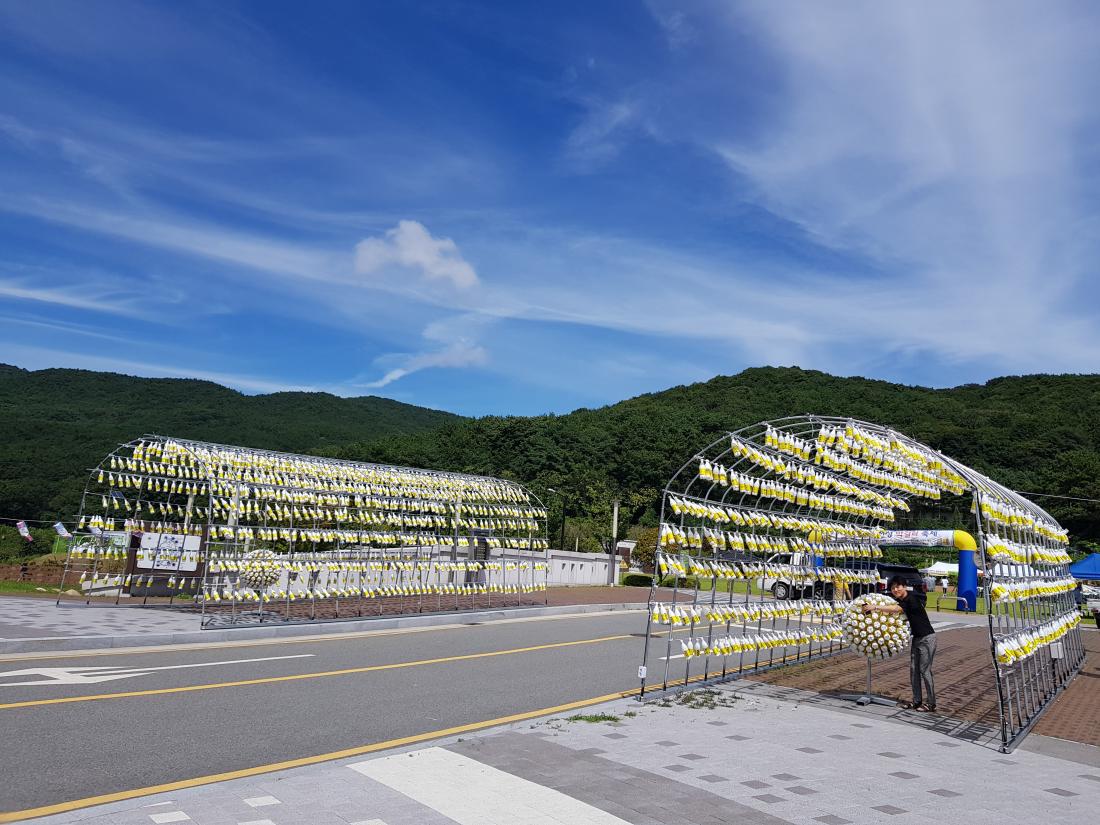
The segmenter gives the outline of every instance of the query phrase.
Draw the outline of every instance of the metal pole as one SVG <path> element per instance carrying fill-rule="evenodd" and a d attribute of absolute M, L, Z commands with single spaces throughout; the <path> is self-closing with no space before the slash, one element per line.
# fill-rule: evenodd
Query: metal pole
<path fill-rule="evenodd" d="M 565 544 L 566 510 L 566 504 L 564 496 L 559 494 L 562 505 L 562 519 L 559 545 L 561 550 L 565 551 Z"/>
<path fill-rule="evenodd" d="M 996 659 L 996 635 L 994 625 L 994 604 L 991 597 L 994 570 L 990 565 L 990 556 L 986 553 L 988 542 L 981 513 L 982 493 L 975 488 L 973 492 L 974 513 L 978 536 L 978 542 L 983 568 L 986 572 L 983 593 L 987 615 L 991 657 L 993 662 L 998 701 L 998 706 L 1002 743 L 1002 748 L 1006 747 L 1010 737 L 1008 730 L 1009 721 L 1006 703 L 1005 686 L 1002 681 L 1001 665 Z"/>
<path fill-rule="evenodd" d="M 613 502 L 613 508 L 611 538 L 611 543 L 608 563 L 609 567 L 608 574 L 608 585 L 615 586 L 618 582 L 618 556 L 617 551 L 620 498 L 615 498 Z"/>

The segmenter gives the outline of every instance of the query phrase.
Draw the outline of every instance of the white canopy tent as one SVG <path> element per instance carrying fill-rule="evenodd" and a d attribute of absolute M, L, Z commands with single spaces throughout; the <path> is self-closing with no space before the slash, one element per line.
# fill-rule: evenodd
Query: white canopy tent
<path fill-rule="evenodd" d="M 951 574 L 958 575 L 959 567 L 958 563 L 950 563 L 938 561 L 929 567 L 921 569 L 921 572 L 930 575 L 937 577 L 943 576 Z"/>

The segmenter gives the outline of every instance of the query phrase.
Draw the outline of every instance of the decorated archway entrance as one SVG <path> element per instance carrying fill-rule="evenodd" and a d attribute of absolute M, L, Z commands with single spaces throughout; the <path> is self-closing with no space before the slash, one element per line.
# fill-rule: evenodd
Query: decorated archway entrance
<path fill-rule="evenodd" d="M 670 480 L 663 493 L 660 537 L 641 677 L 642 692 L 717 680 L 842 652 L 854 639 L 843 618 L 854 598 L 883 588 L 881 540 L 912 500 L 969 495 L 979 564 L 984 574 L 980 605 L 988 617 L 990 691 L 996 691 L 1002 749 L 1012 749 L 1081 666 L 1084 656 L 1073 603 L 1066 531 L 1042 508 L 977 471 L 885 426 L 851 419 L 806 415 L 762 422 L 725 435 L 696 452 Z M 890 656 L 899 649 L 894 638 L 875 638 L 873 627 L 854 649 L 870 658 Z M 655 651 L 665 654 L 653 672 L 644 664 Z M 672 590 L 657 588 L 663 578 Z"/>

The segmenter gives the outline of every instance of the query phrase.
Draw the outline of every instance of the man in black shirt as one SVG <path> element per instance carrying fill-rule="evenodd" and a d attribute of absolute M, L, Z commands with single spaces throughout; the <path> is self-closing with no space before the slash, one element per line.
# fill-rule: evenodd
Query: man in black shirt
<path fill-rule="evenodd" d="M 898 603 L 893 605 L 881 605 L 863 604 L 863 613 L 878 612 L 895 614 L 904 613 L 910 625 L 912 635 L 910 672 L 913 697 L 912 702 L 899 702 L 900 707 L 925 712 L 936 711 L 936 702 L 931 667 L 936 649 L 936 637 L 926 611 L 926 596 L 922 593 L 909 591 L 903 577 L 895 576 L 888 582 L 888 590 Z"/>

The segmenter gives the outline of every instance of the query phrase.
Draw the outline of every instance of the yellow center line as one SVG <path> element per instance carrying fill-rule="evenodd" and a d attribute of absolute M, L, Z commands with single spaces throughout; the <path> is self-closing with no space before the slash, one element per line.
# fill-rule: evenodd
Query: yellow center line
<path fill-rule="evenodd" d="M 434 739 L 521 721 L 625 697 L 638 691 L 618 692 L 546 708 L 496 718 L 312 756 L 304 757 L 248 768 L 176 781 L 163 784 L 111 793 L 29 809 L 0 813 L 0 823 L 12 822 L 155 794 L 174 791 L 224 781 L 249 777 L 281 770 L 306 766 L 418 743 Z"/>
<path fill-rule="evenodd" d="M 524 712 L 326 753 L 293 759 L 221 773 L 185 779 L 167 783 L 94 796 L 29 809 L 0 813 L 0 823 L 13 822 L 156 794 L 181 790 L 229 780 L 244 778 L 387 750 L 502 725 L 514 723 L 638 695 L 640 689 L 634 688 L 545 708 Z M 669 688 L 684 685 L 720 675 L 719 671 L 694 676 L 687 680 L 682 678 L 668 681 Z M 624 637 L 619 636 L 553 645 L 557 646 L 605 641 Z M 500 655 L 510 652 L 521 652 L 524 648 L 514 651 L 501 651 L 495 654 L 474 654 L 479 655 Z"/>
<path fill-rule="evenodd" d="M 552 643 L 534 646 L 413 661 L 318 672 L 166 688 L 23 701 L 0 704 L 0 710 L 135 697 L 150 696 L 225 688 L 340 676 L 470 660 L 547 650 L 633 638 L 630 634 L 619 634 L 590 639 Z"/>

